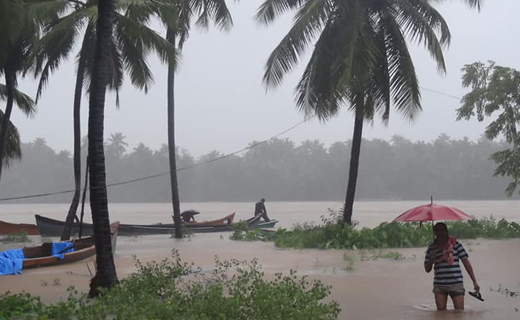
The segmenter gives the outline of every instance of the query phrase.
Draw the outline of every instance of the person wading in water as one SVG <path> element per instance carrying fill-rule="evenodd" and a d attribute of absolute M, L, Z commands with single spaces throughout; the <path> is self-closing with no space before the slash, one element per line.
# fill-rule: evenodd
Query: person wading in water
<path fill-rule="evenodd" d="M 464 299 L 465 291 L 462 273 L 459 262 L 462 262 L 472 281 L 476 295 L 480 296 L 479 292 L 480 288 L 475 277 L 472 266 L 468 258 L 468 255 L 463 246 L 453 237 L 449 236 L 448 229 L 445 223 L 436 223 L 434 227 L 435 238 L 433 243 L 429 245 L 426 254 L 424 264 L 425 271 L 428 273 L 434 268 L 434 273 L 433 293 L 434 293 L 437 310 L 446 310 L 447 306 L 448 295 L 451 297 L 455 310 L 464 310 Z"/>

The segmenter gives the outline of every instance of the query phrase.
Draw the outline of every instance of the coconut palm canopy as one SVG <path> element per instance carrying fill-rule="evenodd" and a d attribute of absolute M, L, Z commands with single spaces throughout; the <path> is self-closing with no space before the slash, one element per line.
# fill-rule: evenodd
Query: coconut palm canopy
<path fill-rule="evenodd" d="M 264 81 L 268 87 L 274 87 L 280 84 L 284 76 L 294 68 L 307 48 L 317 39 L 314 50 L 296 89 L 297 103 L 303 111 L 317 114 L 322 119 L 327 119 L 337 114 L 342 103 L 349 103 L 353 109 L 356 105 L 355 101 L 359 95 L 364 95 L 366 102 L 366 116 L 371 117 L 375 111 L 382 111 L 384 118 L 388 119 L 391 103 L 406 116 L 412 119 L 421 108 L 419 86 L 412 59 L 408 47 L 407 40 L 423 44 L 437 64 L 440 72 L 445 72 L 445 65 L 442 48 L 450 43 L 451 36 L 446 21 L 432 5 L 444 1 L 417 0 L 268 0 L 259 8 L 256 19 L 266 24 L 270 24 L 279 16 L 290 10 L 296 10 L 293 26 L 269 57 L 264 76 Z M 480 0 L 465 0 L 472 6 L 480 6 Z"/>
<path fill-rule="evenodd" d="M 109 88 L 118 92 L 122 85 L 124 72 L 128 74 L 133 85 L 146 92 L 154 80 L 146 58 L 151 52 L 155 52 L 163 62 L 176 64 L 177 56 L 173 47 L 159 34 L 148 27 L 152 12 L 157 11 L 159 7 L 170 6 L 161 0 L 155 1 L 133 0 L 117 0 L 114 18 L 114 33 L 110 49 L 110 59 L 108 84 Z M 77 57 L 78 63 L 83 62 L 86 66 L 83 77 L 88 80 L 91 76 L 95 50 L 96 28 L 98 13 L 97 1 L 76 1 L 54 0 L 45 2 L 45 9 L 61 12 L 62 16 L 46 26 L 44 35 L 39 42 L 35 55 L 36 62 L 35 69 L 35 75 L 41 75 L 36 98 L 39 98 L 53 71 L 58 68 L 61 61 L 69 56 L 79 36 L 84 32 L 82 43 Z M 89 86 L 90 81 L 84 81 L 84 85 Z"/>

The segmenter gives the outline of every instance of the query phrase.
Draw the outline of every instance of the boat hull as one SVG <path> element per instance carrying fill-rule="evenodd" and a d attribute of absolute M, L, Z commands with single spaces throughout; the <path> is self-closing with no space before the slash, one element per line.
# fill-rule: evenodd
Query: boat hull
<path fill-rule="evenodd" d="M 15 224 L 2 221 L 0 221 L 0 235 L 20 234 L 24 233 L 28 235 L 39 235 L 39 233 L 38 229 L 36 225 L 28 224 Z"/>
<path fill-rule="evenodd" d="M 157 224 L 149 225 L 127 224 L 120 224 L 119 229 L 119 236 L 126 236 L 154 235 L 165 234 L 170 234 L 174 233 L 174 224 Z M 230 226 L 234 220 L 235 212 L 220 219 L 208 221 L 198 222 L 183 223 L 183 227 L 193 232 L 204 232 L 209 229 L 214 229 L 216 230 Z M 35 214 L 37 226 L 41 235 L 45 237 L 52 237 L 61 236 L 65 223 L 61 221 L 45 217 Z M 93 234 L 93 224 L 83 223 L 81 235 L 86 235 L 88 236 Z M 79 223 L 74 223 L 72 227 L 72 234 L 79 234 Z"/>
<path fill-rule="evenodd" d="M 25 259 L 24 257 L 22 269 L 26 269 L 42 267 L 72 263 L 86 259 L 94 256 L 96 252 L 95 247 L 95 240 L 93 236 L 89 237 L 83 238 L 72 241 L 75 249 L 73 252 L 63 254 L 63 260 L 57 257 L 51 256 L 50 252 L 52 243 L 45 243 L 39 246 L 33 247 L 25 247 L 23 248 Z M 119 222 L 115 222 L 111 224 L 111 233 L 112 249 L 114 253 L 116 251 Z"/>

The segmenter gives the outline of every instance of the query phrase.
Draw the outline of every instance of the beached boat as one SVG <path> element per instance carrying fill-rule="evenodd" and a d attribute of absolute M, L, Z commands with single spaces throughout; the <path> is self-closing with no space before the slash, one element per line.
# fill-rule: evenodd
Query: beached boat
<path fill-rule="evenodd" d="M 37 226 L 32 224 L 17 224 L 0 221 L 0 235 L 20 234 L 24 233 L 28 235 L 39 235 L 39 232 Z"/>
<path fill-rule="evenodd" d="M 43 243 L 42 245 L 33 247 L 24 247 L 23 250 L 24 256 L 22 269 L 26 269 L 71 263 L 85 259 L 95 255 L 95 240 L 93 236 L 91 237 L 83 238 L 70 241 L 70 247 L 66 247 L 64 251 L 72 247 L 74 251 L 65 253 L 60 257 L 51 254 L 52 247 L 53 243 Z M 115 222 L 111 224 L 112 248 L 113 252 L 115 252 L 117 241 L 119 222 Z"/>
<path fill-rule="evenodd" d="M 174 233 L 174 224 L 154 224 L 150 225 L 128 224 L 120 224 L 119 231 L 120 236 L 152 235 L 157 234 L 170 234 Z M 230 226 L 233 222 L 235 216 L 235 212 L 219 219 L 197 222 L 183 222 L 183 227 L 197 233 L 197 229 L 212 230 L 213 228 L 216 230 Z M 45 237 L 52 237 L 61 235 L 65 222 L 38 215 L 35 215 L 37 226 L 41 235 Z M 82 235 L 93 235 L 93 228 L 91 224 L 83 223 L 82 230 Z M 72 234 L 76 234 L 79 233 L 79 224 L 74 222 L 72 229 Z"/>

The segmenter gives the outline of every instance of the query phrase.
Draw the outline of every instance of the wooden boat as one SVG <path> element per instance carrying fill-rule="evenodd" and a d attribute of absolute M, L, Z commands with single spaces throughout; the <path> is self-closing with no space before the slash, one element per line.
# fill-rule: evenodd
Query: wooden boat
<path fill-rule="evenodd" d="M 119 229 L 119 236 L 126 236 L 168 234 L 174 233 L 174 224 L 154 224 L 150 225 L 128 224 L 120 224 Z M 45 237 L 52 237 L 61 235 L 65 222 L 45 217 L 35 214 L 37 226 L 41 235 Z M 214 220 L 198 222 L 183 222 L 183 226 L 193 232 L 198 232 L 198 229 L 210 229 L 214 228 L 216 230 L 230 226 L 233 223 L 235 212 L 222 218 Z M 93 235 L 93 228 L 91 224 L 84 223 L 82 227 L 82 235 Z M 72 234 L 76 234 L 79 233 L 79 224 L 74 223 L 72 229 Z"/>
<path fill-rule="evenodd" d="M 24 257 L 22 269 L 25 269 L 65 264 L 83 260 L 96 254 L 95 245 L 95 240 L 93 236 L 91 237 L 83 238 L 71 241 L 74 251 L 63 254 L 63 259 L 51 255 L 51 249 L 52 243 L 43 243 L 42 245 L 33 247 L 23 247 Z M 111 224 L 112 250 L 115 252 L 117 241 L 119 222 L 115 222 Z"/>
<path fill-rule="evenodd" d="M 261 215 L 256 216 L 244 221 L 238 222 L 246 222 L 250 230 L 256 229 L 273 228 L 279 221 L 275 219 L 271 219 L 270 221 L 262 221 Z M 190 232 L 197 233 L 223 232 L 233 231 L 233 223 L 232 225 L 226 226 L 211 227 L 209 228 L 202 227 L 198 228 L 188 229 Z"/>
<path fill-rule="evenodd" d="M 15 224 L 2 221 L 0 221 L 0 235 L 20 234 L 24 233 L 28 235 L 39 235 L 39 233 L 38 229 L 36 225 L 28 224 Z"/>

